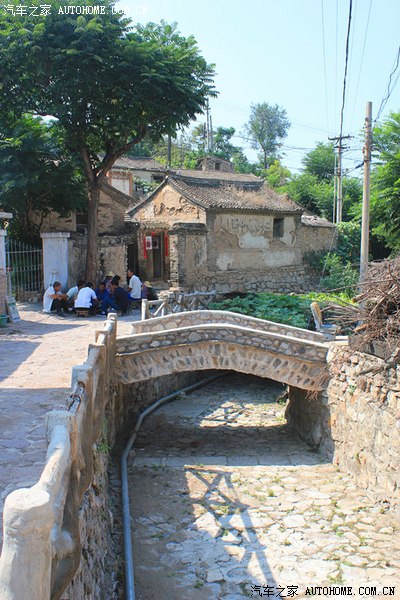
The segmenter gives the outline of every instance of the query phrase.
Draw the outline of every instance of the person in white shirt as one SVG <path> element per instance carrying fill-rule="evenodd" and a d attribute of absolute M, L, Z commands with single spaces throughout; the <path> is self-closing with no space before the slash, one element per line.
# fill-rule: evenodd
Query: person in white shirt
<path fill-rule="evenodd" d="M 65 316 L 65 313 L 68 312 L 67 295 L 61 292 L 61 282 L 56 281 L 47 288 L 44 294 L 43 299 L 43 311 L 47 313 L 56 312 L 58 316 Z"/>
<path fill-rule="evenodd" d="M 74 286 L 69 289 L 67 293 L 67 297 L 68 305 L 71 307 L 73 307 L 78 294 L 79 290 L 84 286 L 85 282 L 82 278 L 77 280 L 77 285 Z"/>
<path fill-rule="evenodd" d="M 79 290 L 77 297 L 75 301 L 75 309 L 95 309 L 99 301 L 93 289 L 93 282 L 87 282 L 84 287 Z"/>
<path fill-rule="evenodd" d="M 131 299 L 136 301 L 140 301 L 141 299 L 142 283 L 138 276 L 135 275 L 132 269 L 127 269 L 127 277 L 129 278 L 129 282 L 127 290 L 129 293 Z"/>

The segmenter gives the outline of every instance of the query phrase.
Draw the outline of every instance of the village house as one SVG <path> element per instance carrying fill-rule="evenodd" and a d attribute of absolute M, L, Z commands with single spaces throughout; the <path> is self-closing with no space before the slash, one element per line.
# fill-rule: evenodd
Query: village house
<path fill-rule="evenodd" d="M 180 170 L 169 173 L 161 184 L 147 197 L 137 202 L 127 213 L 127 220 L 136 228 L 138 256 L 135 265 L 140 277 L 160 284 L 165 283 L 187 291 L 215 289 L 220 292 L 277 291 L 299 291 L 312 289 L 316 283 L 305 258 L 310 251 L 320 251 L 334 247 L 336 242 L 336 227 L 326 220 L 304 213 L 304 209 L 287 196 L 276 193 L 261 179 L 251 174 L 234 174 L 230 162 L 214 157 L 209 157 L 200 164 L 200 170 Z"/>
<path fill-rule="evenodd" d="M 307 256 L 311 251 L 318 252 L 335 247 L 337 232 L 332 223 L 310 214 L 286 196 L 277 194 L 261 179 L 251 174 L 235 174 L 231 162 L 215 157 L 207 157 L 199 161 L 197 170 L 168 170 L 151 159 L 134 159 L 121 157 L 111 170 L 101 190 L 99 212 L 99 253 L 96 268 L 98 282 L 110 271 L 123 277 L 129 265 L 143 280 L 149 280 L 157 287 L 173 287 L 188 291 L 196 290 L 225 292 L 272 291 L 297 292 L 316 288 L 317 282 L 308 265 Z M 61 281 L 64 288 L 71 286 L 84 273 L 87 242 L 87 214 L 74 212 L 64 218 L 52 212 L 42 221 L 41 232 L 43 246 L 44 288 L 56 279 Z M 149 196 L 134 187 L 137 179 L 160 184 Z"/>
<path fill-rule="evenodd" d="M 152 185 L 161 183 L 165 177 L 167 171 L 166 167 L 150 157 L 133 157 L 123 156 L 117 159 L 107 176 L 109 184 L 131 197 L 138 193 L 142 193 L 143 184 L 148 184 Z"/>

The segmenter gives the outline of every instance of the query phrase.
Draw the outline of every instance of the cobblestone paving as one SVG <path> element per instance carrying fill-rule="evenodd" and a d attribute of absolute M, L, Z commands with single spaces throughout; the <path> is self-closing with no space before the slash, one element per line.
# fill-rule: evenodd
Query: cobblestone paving
<path fill-rule="evenodd" d="M 145 421 L 136 445 L 136 459 L 130 464 L 136 586 L 137 600 L 152 600 L 166 598 L 173 600 L 237 600 L 248 597 L 337 598 L 342 587 L 351 588 L 352 598 L 388 598 L 400 599 L 399 520 L 396 514 L 383 504 L 376 504 L 362 491 L 357 489 L 352 479 L 315 453 L 286 429 L 284 422 L 284 406 L 275 401 L 282 392 L 281 385 L 249 377 L 235 375 L 221 379 L 160 409 Z"/>
<path fill-rule="evenodd" d="M 21 320 L 0 330 L 0 517 L 1 521 L 5 497 L 14 489 L 32 486 L 39 479 L 45 460 L 47 444 L 45 437 L 45 415 L 49 410 L 65 408 L 65 400 L 70 390 L 72 367 L 85 361 L 87 354 L 88 344 L 94 341 L 94 331 L 102 326 L 105 317 L 78 318 L 72 315 L 65 318 L 43 314 L 41 304 L 18 305 Z M 131 321 L 139 318 L 136 310 L 133 316 L 119 318 L 118 329 L 120 335 L 130 333 Z M 0 547 L 2 542 L 2 527 L 0 533 Z"/>

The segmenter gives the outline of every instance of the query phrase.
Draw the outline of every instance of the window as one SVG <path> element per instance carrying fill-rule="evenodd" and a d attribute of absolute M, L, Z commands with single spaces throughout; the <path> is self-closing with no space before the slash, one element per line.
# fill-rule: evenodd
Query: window
<path fill-rule="evenodd" d="M 87 230 L 88 217 L 87 212 L 77 212 L 76 215 L 76 229 L 78 232 L 85 233 Z"/>
<path fill-rule="evenodd" d="M 284 219 L 282 218 L 274 218 L 273 223 L 273 238 L 282 238 L 284 234 Z"/>

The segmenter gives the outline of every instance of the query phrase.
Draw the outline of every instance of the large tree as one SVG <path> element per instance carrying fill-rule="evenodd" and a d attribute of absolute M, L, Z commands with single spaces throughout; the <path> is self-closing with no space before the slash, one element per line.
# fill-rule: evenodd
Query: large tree
<path fill-rule="evenodd" d="M 40 239 L 39 234 L 43 218 L 54 210 L 61 215 L 66 215 L 73 209 L 85 209 L 87 201 L 85 181 L 79 166 L 73 156 L 66 151 L 63 141 L 62 132 L 56 123 L 44 123 L 41 118 L 24 115 L 16 121 L 9 122 L 3 114 L 0 120 L 0 206 L 7 211 L 13 213 L 10 229 L 15 237 L 31 244 L 36 244 Z"/>
<path fill-rule="evenodd" d="M 52 2 L 48 15 L 3 13 L 0 17 L 0 110 L 26 111 L 55 117 L 63 128 L 68 146 L 80 156 L 88 186 L 88 239 L 86 277 L 92 279 L 96 278 L 98 261 L 98 212 L 100 188 L 114 161 L 146 137 L 156 140 L 166 133 L 173 134 L 179 126 L 185 126 L 204 109 L 208 96 L 215 94 L 212 80 L 214 70 L 199 53 L 196 42 L 192 36 L 185 38 L 178 33 L 175 25 L 154 24 L 130 26 L 130 21 L 114 10 L 111 0 L 75 0 L 72 15 L 70 3 L 64 0 Z M 87 14 L 77 14 L 76 6 Z M 105 8 L 94 15 L 96 7 Z"/>
<path fill-rule="evenodd" d="M 331 143 L 327 143 L 319 142 L 315 148 L 306 154 L 302 162 L 305 168 L 305 171 L 317 177 L 318 181 L 332 182 L 335 174 L 335 154 L 334 145 Z"/>
<path fill-rule="evenodd" d="M 285 109 L 281 108 L 277 105 L 273 106 L 265 102 L 251 105 L 250 117 L 248 123 L 244 125 L 245 132 L 248 136 L 252 147 L 261 152 L 261 159 L 263 168 L 267 169 L 275 160 L 279 158 L 278 152 L 283 140 L 287 136 L 290 125 Z"/>
<path fill-rule="evenodd" d="M 371 220 L 372 230 L 392 251 L 400 252 L 400 113 L 393 113 L 379 126 L 375 127 L 373 142 L 374 158 L 377 163 L 372 173 L 371 180 L 372 184 L 371 197 Z"/>

